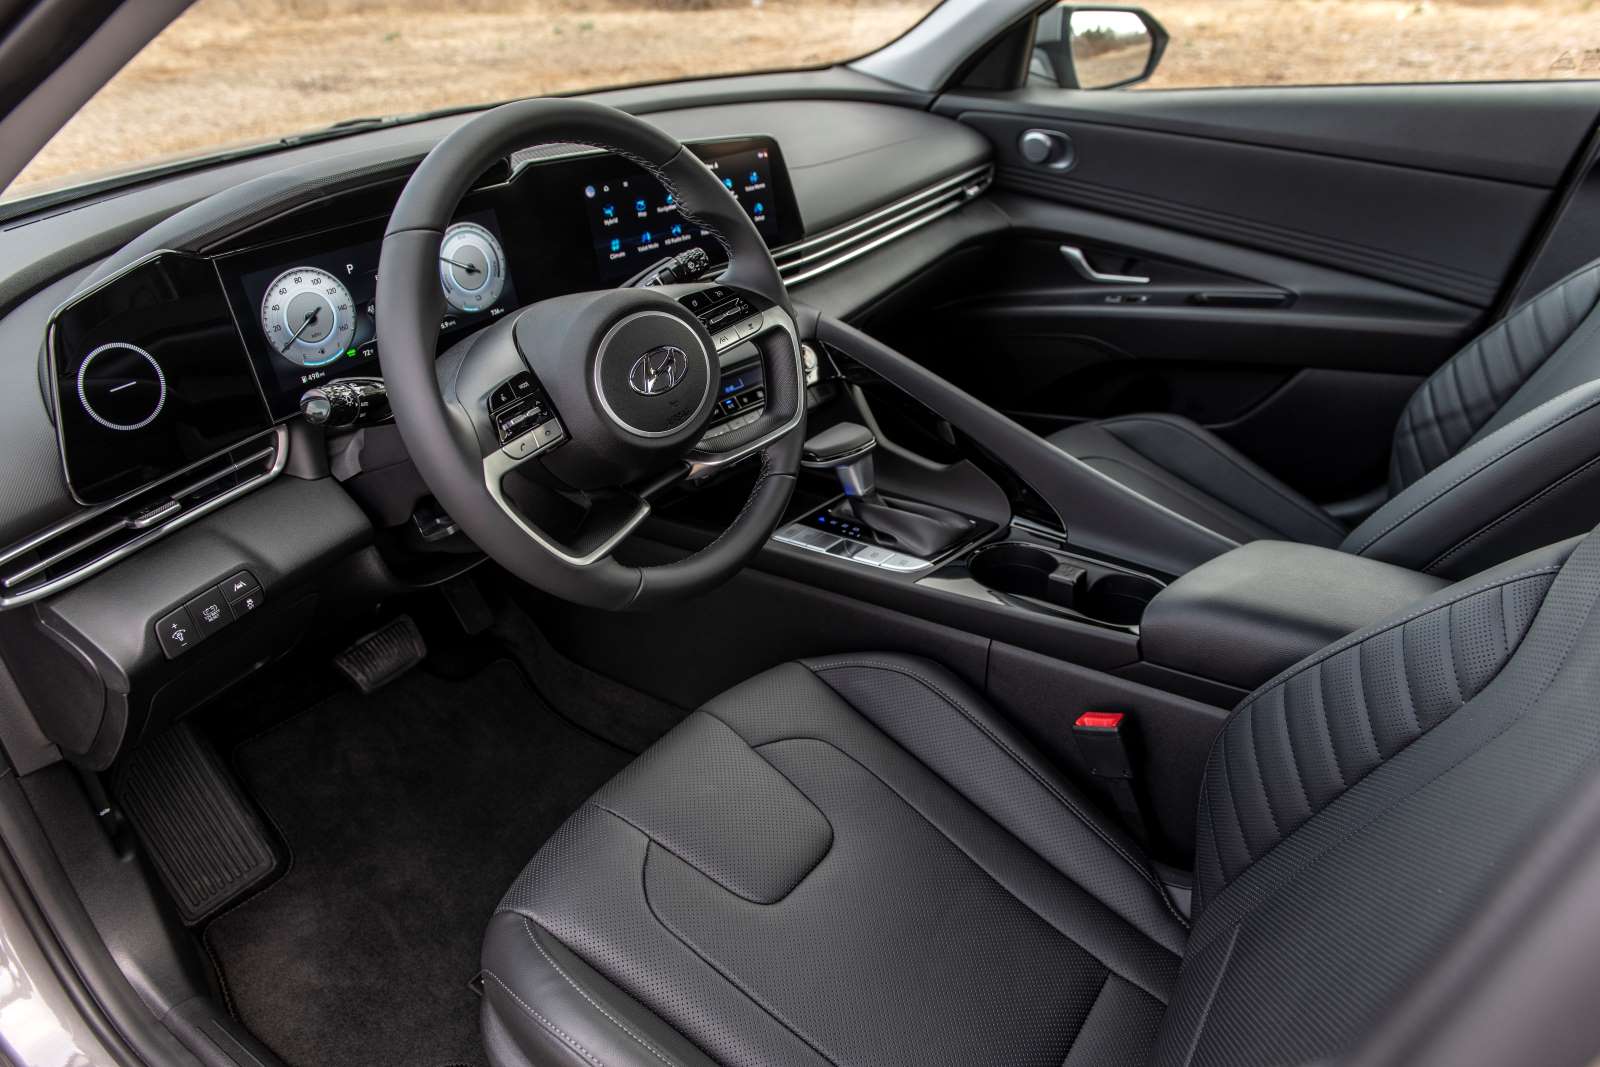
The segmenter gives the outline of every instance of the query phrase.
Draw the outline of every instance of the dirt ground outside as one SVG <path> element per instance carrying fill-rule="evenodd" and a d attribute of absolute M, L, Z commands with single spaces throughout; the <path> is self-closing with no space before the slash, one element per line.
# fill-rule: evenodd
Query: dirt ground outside
<path fill-rule="evenodd" d="M 893 38 L 924 15 L 934 0 L 201 0 L 140 54 L 65 128 L 3 195 L 8 199 L 128 167 L 283 135 L 358 116 L 396 114 L 555 92 L 703 75 L 814 66 L 855 57 Z M 1150 88 L 1600 77 L 1600 0 L 1146 0 L 1173 40 Z"/>

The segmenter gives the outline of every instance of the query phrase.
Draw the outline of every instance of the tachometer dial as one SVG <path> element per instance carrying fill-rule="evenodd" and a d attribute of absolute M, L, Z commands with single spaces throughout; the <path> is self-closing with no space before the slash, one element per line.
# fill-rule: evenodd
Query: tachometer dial
<path fill-rule="evenodd" d="M 308 367 L 317 367 L 333 362 L 346 352 L 355 336 L 356 328 L 355 308 L 349 290 L 330 272 L 314 267 L 298 267 L 281 273 L 267 288 L 261 307 L 262 327 L 270 345 L 287 360 Z"/>
<path fill-rule="evenodd" d="M 456 223 L 446 230 L 441 243 L 439 267 L 442 289 L 448 304 L 457 311 L 467 313 L 481 311 L 491 307 L 499 300 L 506 278 L 504 253 L 500 243 L 488 229 L 475 223 Z"/>

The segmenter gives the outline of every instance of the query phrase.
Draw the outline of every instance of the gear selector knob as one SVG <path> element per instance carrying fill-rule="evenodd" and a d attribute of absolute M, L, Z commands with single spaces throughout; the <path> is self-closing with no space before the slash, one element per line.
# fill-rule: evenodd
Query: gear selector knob
<path fill-rule="evenodd" d="M 855 423 L 840 423 L 809 438 L 803 445 L 802 464 L 811 469 L 834 469 L 846 495 L 853 499 L 870 499 L 876 496 L 874 464 L 872 454 L 878 442 L 870 429 Z"/>

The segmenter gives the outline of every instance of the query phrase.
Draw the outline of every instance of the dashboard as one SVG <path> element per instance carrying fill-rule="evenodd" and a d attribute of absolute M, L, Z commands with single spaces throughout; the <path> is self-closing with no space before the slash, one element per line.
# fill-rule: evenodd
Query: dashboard
<path fill-rule="evenodd" d="M 377 275 L 384 228 L 401 184 L 390 182 L 332 200 L 296 217 L 290 234 L 269 236 L 205 256 L 166 251 L 148 255 L 72 298 L 51 317 L 46 348 L 64 470 L 71 494 L 81 504 L 102 504 L 241 442 L 298 413 L 301 394 L 323 382 L 377 372 Z M 724 256 L 711 234 L 683 214 L 672 193 L 641 167 L 609 153 L 583 152 L 492 171 L 469 192 L 442 238 L 440 256 L 440 350 L 527 303 L 571 292 L 617 286 L 670 256 L 700 247 L 715 266 Z M 725 183 L 771 247 L 794 243 L 804 232 L 780 147 L 770 136 L 702 140 L 689 145 Z"/>
<path fill-rule="evenodd" d="M 471 116 L 456 114 L 211 164 L 0 222 L 0 452 L 7 457 L 0 503 L 0 611 L 30 705 L 60 749 L 94 766 L 305 638 L 322 616 L 360 610 L 371 599 L 436 581 L 464 565 L 448 517 L 433 507 L 394 427 L 321 434 L 293 414 L 313 375 L 358 381 L 382 371 L 368 318 L 381 238 L 399 193 L 421 157 Z M 718 80 L 700 87 L 653 86 L 595 97 L 637 111 L 709 160 L 748 208 L 795 300 L 840 318 L 850 318 L 940 264 L 965 244 L 1001 232 L 1009 223 L 981 194 L 993 150 L 980 134 L 909 99 L 854 98 L 827 73 Z M 647 176 L 624 161 L 576 145 L 521 148 L 474 184 L 458 209 L 455 264 L 440 264 L 441 347 L 534 300 L 619 284 L 705 235 L 690 229 Z M 765 400 L 761 372 L 729 347 L 709 435 L 734 433 Z M 321 310 L 288 354 L 267 344 L 273 324 L 306 325 L 307 299 L 286 313 L 285 301 L 323 277 L 298 269 L 325 271 L 350 297 L 327 283 L 313 306 L 355 313 L 336 322 Z M 156 624 L 186 609 L 208 627 L 241 617 L 241 603 L 251 614 L 174 660 Z M 228 597 L 242 577 L 260 586 L 244 603 Z M 691 309 L 718 332 L 717 306 Z"/>

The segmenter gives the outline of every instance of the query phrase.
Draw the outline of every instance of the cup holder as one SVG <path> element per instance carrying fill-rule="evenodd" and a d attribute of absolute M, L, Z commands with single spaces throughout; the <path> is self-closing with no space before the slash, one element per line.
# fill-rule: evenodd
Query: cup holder
<path fill-rule="evenodd" d="M 1148 603 L 1163 589 L 1155 579 L 1101 565 L 1091 560 L 1059 554 L 1031 545 L 1007 543 L 980 550 L 969 562 L 971 578 L 992 590 L 1053 605 L 1100 622 L 1121 626 L 1137 625 Z"/>

